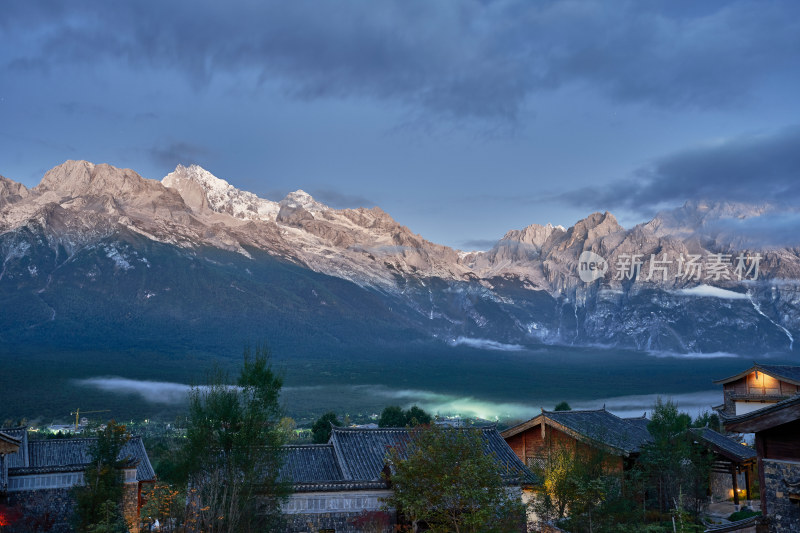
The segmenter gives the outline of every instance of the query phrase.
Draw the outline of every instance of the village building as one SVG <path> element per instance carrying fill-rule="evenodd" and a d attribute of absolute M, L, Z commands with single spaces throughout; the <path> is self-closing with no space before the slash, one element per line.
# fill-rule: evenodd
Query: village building
<path fill-rule="evenodd" d="M 711 452 L 714 457 L 711 469 L 710 488 L 712 501 L 726 501 L 732 498 L 737 510 L 741 500 L 748 502 L 748 506 L 752 507 L 752 485 L 757 474 L 757 455 L 755 450 L 732 438 L 707 427 L 690 429 L 696 444 L 702 446 Z"/>
<path fill-rule="evenodd" d="M 506 430 L 501 434 L 508 445 L 522 462 L 532 468 L 544 468 L 555 454 L 565 450 L 584 457 L 589 457 L 603 454 L 603 459 L 608 470 L 621 472 L 631 467 L 635 458 L 639 455 L 642 445 L 653 440 L 647 429 L 648 420 L 644 417 L 632 418 L 621 418 L 603 409 L 597 410 L 548 411 L 542 410 L 541 414 L 528 421 Z"/>
<path fill-rule="evenodd" d="M 768 531 L 772 533 L 786 533 L 800 531 L 800 395 L 794 395 L 786 399 L 754 411 L 747 412 L 734 416 L 727 416 L 721 411 L 725 431 L 745 433 L 754 433 L 758 464 L 758 472 L 764 518 L 760 520 L 759 531 Z"/>
<path fill-rule="evenodd" d="M 722 415 L 730 417 L 745 414 L 771 405 L 790 397 L 800 394 L 800 366 L 774 365 L 765 365 L 756 363 L 750 368 L 736 375 L 715 381 L 715 383 L 723 385 L 724 404 L 713 408 Z"/>
<path fill-rule="evenodd" d="M 91 461 L 90 448 L 97 438 L 74 438 L 35 440 L 28 440 L 27 427 L 0 429 L 0 503 L 25 515 L 49 517 L 53 522 L 53 531 L 69 531 L 69 519 L 74 503 L 70 494 L 71 487 L 84 484 L 84 472 Z M 143 503 L 142 493 L 145 485 L 155 481 L 155 473 L 140 437 L 132 437 L 122 448 L 119 458 L 127 462 L 123 469 L 124 489 L 123 514 L 132 527 L 131 531 L 138 531 L 139 512 Z"/>
<path fill-rule="evenodd" d="M 307 532 L 349 533 L 363 530 L 355 524 L 358 519 L 370 516 L 383 519 L 391 527 L 399 521 L 395 510 L 385 510 L 382 499 L 392 495 L 391 483 L 383 475 L 390 472 L 387 462 L 388 453 L 391 448 L 402 450 L 411 441 L 413 428 L 349 428 L 333 427 L 328 444 L 286 446 L 286 459 L 281 478 L 291 484 L 293 492 L 282 508 L 288 524 L 287 531 L 292 533 Z M 485 453 L 493 455 L 511 490 L 520 491 L 537 480 L 507 445 L 494 426 L 480 428 Z M 448 431 L 464 431 L 459 429 L 452 429 Z"/>

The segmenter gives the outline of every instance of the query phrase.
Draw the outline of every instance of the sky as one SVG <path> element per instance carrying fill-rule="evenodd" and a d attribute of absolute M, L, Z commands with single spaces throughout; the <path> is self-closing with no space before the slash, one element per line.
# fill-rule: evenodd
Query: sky
<path fill-rule="evenodd" d="M 304 1 L 60 1 L 6 0 L 0 9 L 0 175 L 34 187 L 48 169 L 72 158 L 130 168 L 147 178 L 160 179 L 180 164 L 198 164 L 237 187 L 276 201 L 298 188 L 333 207 L 379 207 L 428 240 L 464 249 L 485 249 L 507 231 L 545 222 L 567 226 L 595 211 L 611 211 L 626 228 L 648 219 L 656 212 L 692 200 L 754 202 L 800 207 L 800 4 L 794 0 L 620 0 Z"/>

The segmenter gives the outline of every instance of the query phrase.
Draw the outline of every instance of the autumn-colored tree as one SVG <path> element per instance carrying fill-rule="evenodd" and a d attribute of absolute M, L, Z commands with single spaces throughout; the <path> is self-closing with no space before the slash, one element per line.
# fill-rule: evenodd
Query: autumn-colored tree
<path fill-rule="evenodd" d="M 167 483 L 158 481 L 145 495 L 146 501 L 141 510 L 142 521 L 148 526 L 153 526 L 157 523 L 160 532 L 169 533 L 178 531 L 184 520 L 186 501 L 186 493 Z"/>

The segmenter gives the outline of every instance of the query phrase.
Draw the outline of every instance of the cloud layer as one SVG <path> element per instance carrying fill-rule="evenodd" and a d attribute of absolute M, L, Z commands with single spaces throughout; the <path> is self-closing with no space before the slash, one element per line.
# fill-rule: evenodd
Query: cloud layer
<path fill-rule="evenodd" d="M 594 208 L 601 206 L 605 209 L 621 208 L 647 214 L 662 206 L 676 205 L 690 199 L 701 199 L 714 202 L 772 203 L 780 206 L 800 202 L 800 130 L 800 126 L 794 126 L 773 132 L 739 136 L 712 144 L 691 148 L 660 158 L 632 173 L 630 177 L 606 184 L 601 187 L 587 187 L 561 194 L 557 198 L 570 204 Z"/>
<path fill-rule="evenodd" d="M 262 84 L 276 84 L 299 99 L 366 97 L 397 103 L 440 116 L 515 120 L 526 101 L 538 93 L 576 84 L 593 86 L 611 99 L 663 107 L 715 108 L 741 104 L 763 77 L 796 77 L 800 66 L 800 6 L 790 1 L 762 2 L 742 1 L 697 7 L 670 0 L 641 2 L 597 0 L 561 2 L 530 2 L 523 0 L 440 2 L 399 0 L 387 2 L 238 2 L 234 4 L 200 1 L 110 3 L 86 0 L 71 2 L 14 2 L 5 6 L 0 28 L 5 33 L 25 33 L 28 46 L 7 58 L 8 66 L 16 70 L 49 69 L 56 65 L 124 62 L 137 68 L 177 69 L 200 89 L 216 77 L 235 72 L 255 88 Z"/>
<path fill-rule="evenodd" d="M 107 392 L 137 395 L 147 402 L 163 404 L 179 404 L 187 401 L 191 386 L 172 382 L 162 382 L 135 380 L 119 377 L 95 377 L 76 381 L 79 385 L 91 387 Z"/>
<path fill-rule="evenodd" d="M 525 349 L 524 346 L 516 344 L 508 344 L 488 339 L 461 337 L 458 337 L 449 342 L 452 346 L 467 346 L 472 348 L 502 351 L 520 351 Z"/>
<path fill-rule="evenodd" d="M 346 385 L 342 386 L 310 386 L 283 387 L 282 398 L 286 401 L 308 401 L 309 397 L 327 397 L 324 409 L 334 408 L 337 400 L 382 406 L 399 404 L 406 408 L 416 404 L 431 413 L 446 416 L 478 417 L 486 420 L 509 419 L 529 419 L 539 414 L 543 402 L 546 409 L 557 400 L 545 399 L 537 405 L 514 402 L 498 402 L 470 396 L 444 393 L 427 390 L 390 388 L 382 385 Z M 719 402 L 720 391 L 706 391 L 697 393 L 636 395 L 576 401 L 568 399 L 568 403 L 575 409 L 598 409 L 604 406 L 610 411 L 620 416 L 641 416 L 642 412 L 651 410 L 658 396 L 671 399 L 677 404 L 680 410 L 688 412 L 694 416 L 709 409 L 711 405 Z M 187 401 L 190 387 L 186 384 L 134 380 L 120 377 L 96 377 L 75 381 L 80 385 L 120 394 L 134 394 L 151 403 L 178 405 Z"/>

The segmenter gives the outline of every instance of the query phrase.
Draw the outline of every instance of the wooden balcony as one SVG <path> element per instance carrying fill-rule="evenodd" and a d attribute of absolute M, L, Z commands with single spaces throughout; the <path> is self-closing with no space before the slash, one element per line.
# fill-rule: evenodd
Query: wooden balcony
<path fill-rule="evenodd" d="M 730 395 L 731 399 L 735 401 L 749 401 L 756 402 L 775 403 L 786 399 L 791 396 L 778 393 L 765 393 L 752 391 L 749 393 L 734 393 Z"/>

